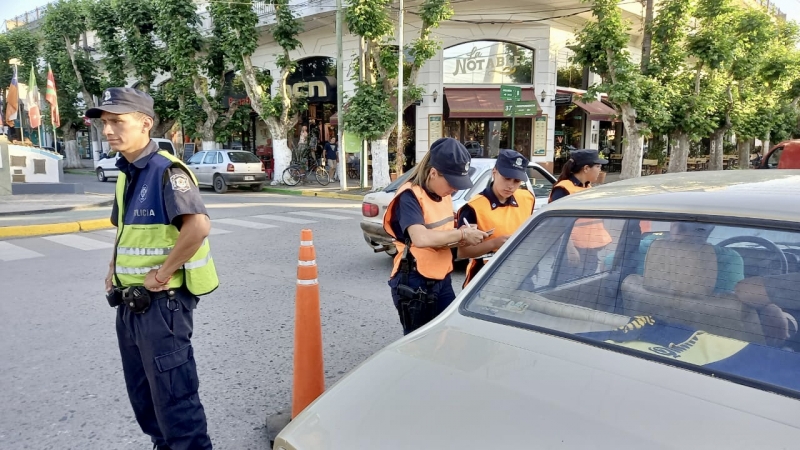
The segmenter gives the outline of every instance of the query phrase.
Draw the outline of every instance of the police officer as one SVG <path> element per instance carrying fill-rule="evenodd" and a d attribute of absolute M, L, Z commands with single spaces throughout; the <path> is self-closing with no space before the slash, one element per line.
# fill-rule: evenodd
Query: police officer
<path fill-rule="evenodd" d="M 396 239 L 397 253 L 389 282 L 394 303 L 398 311 L 405 335 L 433 319 L 447 307 L 455 298 L 450 275 L 453 269 L 451 246 L 479 245 L 488 235 L 476 228 L 463 226 L 456 229 L 451 195 L 460 190 L 473 186 L 469 176 L 470 156 L 463 144 L 451 138 L 441 138 L 433 143 L 430 150 L 410 174 L 409 181 L 399 188 L 385 215 L 383 225 L 386 232 Z"/>
<path fill-rule="evenodd" d="M 211 449 L 204 410 L 198 395 L 198 379 L 191 341 L 193 323 L 192 316 L 200 295 L 208 294 L 219 285 L 207 239 L 210 229 L 210 222 L 193 176 L 180 160 L 160 149 L 149 137 L 154 115 L 152 98 L 147 94 L 131 88 L 110 88 L 105 91 L 100 106 L 87 110 L 86 117 L 102 119 L 104 133 L 112 149 L 123 154 L 116 165 L 120 169 L 111 220 L 118 229 L 114 253 L 105 282 L 108 302 L 117 308 L 116 329 L 127 391 L 137 420 L 144 433 L 149 434 L 156 449 Z"/>
<path fill-rule="evenodd" d="M 501 150 L 497 158 L 496 164 L 492 172 L 492 181 L 486 189 L 463 206 L 459 211 L 458 224 L 477 225 L 478 229 L 485 231 L 493 230 L 493 234 L 479 245 L 458 248 L 458 258 L 471 258 L 467 271 L 464 287 L 475 277 L 487 261 L 479 257 L 498 250 L 507 240 L 532 214 L 536 198 L 526 189 L 518 190 L 522 182 L 528 180 L 526 169 L 529 161 L 521 154 L 513 150 Z"/>
<path fill-rule="evenodd" d="M 568 260 L 574 276 L 582 276 L 589 275 L 595 272 L 599 263 L 598 255 L 599 251 L 611 242 L 611 238 L 604 226 L 602 219 L 577 219 L 574 225 L 567 250 Z M 569 195 L 580 192 L 591 187 L 591 183 L 596 181 L 603 165 L 609 163 L 606 159 L 600 158 L 598 150 L 584 149 L 572 151 L 569 159 L 565 164 L 557 182 L 550 194 L 549 203 Z"/>

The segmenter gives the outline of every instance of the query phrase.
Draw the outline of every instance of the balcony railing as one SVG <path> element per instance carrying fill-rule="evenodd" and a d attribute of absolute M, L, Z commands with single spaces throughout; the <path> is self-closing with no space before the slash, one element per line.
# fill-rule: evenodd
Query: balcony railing
<path fill-rule="evenodd" d="M 0 32 L 4 32 L 9 31 L 15 28 L 26 26 L 33 24 L 43 18 L 47 5 L 44 5 L 31 10 L 10 19 L 4 20 L 0 25 Z"/>

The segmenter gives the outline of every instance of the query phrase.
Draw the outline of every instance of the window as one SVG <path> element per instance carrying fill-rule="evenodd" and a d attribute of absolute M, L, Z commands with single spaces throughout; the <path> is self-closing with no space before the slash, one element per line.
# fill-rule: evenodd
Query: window
<path fill-rule="evenodd" d="M 766 167 L 771 169 L 773 168 L 777 168 L 780 160 L 781 155 L 783 151 L 783 147 L 778 147 L 771 153 L 767 161 Z"/>
<path fill-rule="evenodd" d="M 203 161 L 203 164 L 215 164 L 217 159 L 217 152 L 207 152 Z"/>
<path fill-rule="evenodd" d="M 160 150 L 164 150 L 170 153 L 170 154 L 174 154 L 172 143 L 170 142 L 159 141 L 158 143 L 157 143 Z"/>
<path fill-rule="evenodd" d="M 228 152 L 228 156 L 229 160 L 233 163 L 260 163 L 260 160 L 254 155 L 248 152 Z"/>
<path fill-rule="evenodd" d="M 205 156 L 206 152 L 200 152 L 195 154 L 189 159 L 188 163 L 191 164 L 200 164 Z"/>
<path fill-rule="evenodd" d="M 549 197 L 553 187 L 553 183 L 549 180 L 539 168 L 533 167 L 528 167 L 527 172 L 530 184 L 530 189 L 533 193 L 535 197 Z M 523 188 L 526 188 L 526 183 L 523 183 Z"/>
<path fill-rule="evenodd" d="M 216 163 L 219 164 L 223 163 L 223 158 L 221 153 L 219 152 L 217 152 L 217 154 Z"/>
<path fill-rule="evenodd" d="M 800 232 L 775 229 L 696 222 L 586 217 L 550 217 L 536 223 L 497 265 L 490 266 L 475 279 L 476 286 L 462 306 L 466 313 L 483 319 L 564 335 L 605 348 L 708 373 L 734 381 L 745 379 L 766 388 L 800 396 L 800 337 L 797 333 L 800 305 Z"/>

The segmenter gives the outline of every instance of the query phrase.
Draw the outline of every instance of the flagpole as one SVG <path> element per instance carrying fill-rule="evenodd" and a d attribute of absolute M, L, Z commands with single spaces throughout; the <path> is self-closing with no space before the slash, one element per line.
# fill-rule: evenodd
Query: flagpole
<path fill-rule="evenodd" d="M 19 121 L 20 127 L 20 142 L 24 142 L 24 130 L 23 117 L 21 97 L 19 94 L 19 84 L 18 65 L 14 63 L 15 73 L 17 76 L 17 88 L 18 114 L 17 114 Z"/>

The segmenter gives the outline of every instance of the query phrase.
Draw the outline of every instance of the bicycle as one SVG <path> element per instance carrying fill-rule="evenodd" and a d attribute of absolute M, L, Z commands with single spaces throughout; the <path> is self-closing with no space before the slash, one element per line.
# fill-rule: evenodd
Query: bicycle
<path fill-rule="evenodd" d="M 294 163 L 285 169 L 282 175 L 282 181 L 289 186 L 294 186 L 302 181 L 305 182 L 309 173 L 313 172 L 316 180 L 320 185 L 325 186 L 330 183 L 330 177 L 326 169 L 318 164 L 316 161 L 309 160 L 309 162 L 305 165 L 308 169 L 306 170 L 303 164 Z"/>

